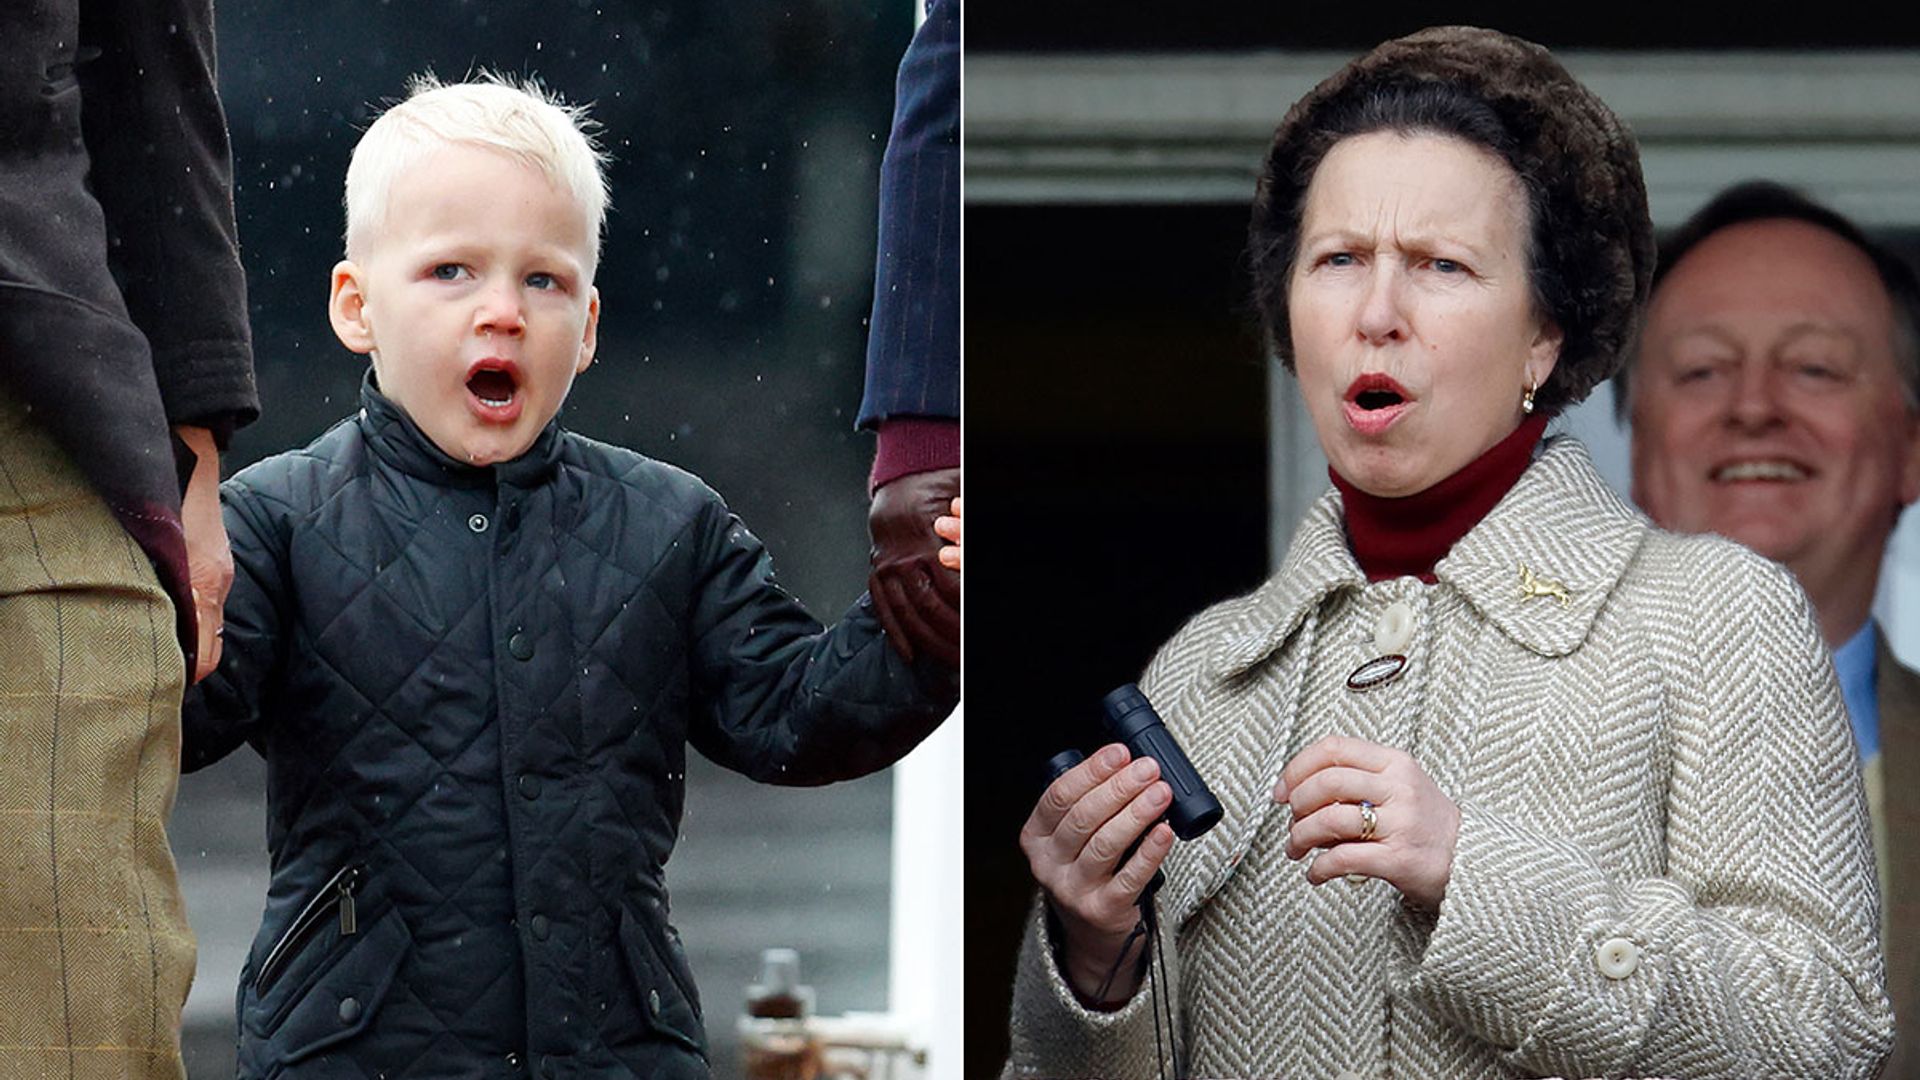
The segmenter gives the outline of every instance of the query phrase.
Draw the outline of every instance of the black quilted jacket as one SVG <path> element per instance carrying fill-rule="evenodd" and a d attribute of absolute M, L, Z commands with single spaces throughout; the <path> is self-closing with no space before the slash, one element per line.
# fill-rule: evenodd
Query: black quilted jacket
<path fill-rule="evenodd" d="M 723 765 L 769 783 L 818 784 L 864 775 L 899 759 L 955 704 L 951 677 L 902 665 L 864 602 L 825 632 L 774 582 L 767 553 L 713 492 L 687 472 L 550 427 L 523 458 L 486 470 L 454 463 L 370 385 L 360 413 L 303 448 L 242 470 L 222 491 L 237 569 L 220 671 L 188 696 L 185 757 L 191 770 L 249 741 L 267 760 L 271 889 L 238 996 L 242 1077 L 706 1077 L 699 998 L 669 916 L 664 872 L 681 819 L 686 743 Z"/>

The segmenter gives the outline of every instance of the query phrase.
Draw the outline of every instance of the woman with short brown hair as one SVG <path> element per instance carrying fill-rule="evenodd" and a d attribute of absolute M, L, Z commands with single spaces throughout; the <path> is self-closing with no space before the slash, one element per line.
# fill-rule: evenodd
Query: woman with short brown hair
<path fill-rule="evenodd" d="M 1335 485 L 1302 522 L 1279 572 L 1256 592 L 1203 611 L 1157 654 L 1143 685 L 1226 809 L 1219 828 L 1178 850 L 1160 818 L 1171 798 L 1155 764 L 1110 746 L 1048 787 L 1021 836 L 1042 895 L 1022 953 L 1014 1000 L 1011 1075 L 1138 1077 L 1166 1070 L 1213 1077 L 1873 1076 L 1891 1041 L 1863 796 L 1833 672 L 1803 596 L 1785 571 L 1726 541 L 1662 534 L 1617 498 L 1573 439 L 1543 437 L 1546 423 L 1616 369 L 1644 306 L 1655 253 L 1634 141 L 1615 116 L 1542 48 L 1492 31 L 1441 27 L 1385 44 L 1347 66 L 1293 107 L 1276 133 L 1256 199 L 1250 244 L 1256 294 L 1272 348 L 1294 372 Z M 1151 986 L 1135 902 L 1163 864 L 1166 884 L 1154 895 L 1162 946 Z"/>

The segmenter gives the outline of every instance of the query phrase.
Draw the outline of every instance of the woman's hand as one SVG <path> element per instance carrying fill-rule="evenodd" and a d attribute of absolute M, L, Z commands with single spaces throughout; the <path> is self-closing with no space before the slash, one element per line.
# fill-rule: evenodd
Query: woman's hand
<path fill-rule="evenodd" d="M 1308 869 L 1308 881 L 1317 885 L 1342 875 L 1358 874 L 1388 881 L 1419 907 L 1437 911 L 1449 881 L 1460 822 L 1459 810 L 1406 752 L 1356 738 L 1330 736 L 1306 748 L 1287 764 L 1274 791 L 1274 801 L 1288 804 L 1294 816 L 1286 847 L 1287 858 L 1297 860 L 1320 848 Z M 1365 820 L 1370 812 L 1375 822 L 1369 836 Z"/>
<path fill-rule="evenodd" d="M 1099 1004 L 1127 1000 L 1139 986 L 1136 959 L 1140 943 L 1128 947 L 1127 938 L 1139 919 L 1137 901 L 1170 850 L 1175 839 L 1170 825 L 1158 823 L 1173 799 L 1168 785 L 1159 779 L 1158 763 L 1149 757 L 1133 761 L 1124 745 L 1110 744 L 1062 775 L 1045 790 L 1021 831 L 1020 842 L 1034 876 L 1054 907 L 1063 931 L 1063 975 L 1083 1000 Z M 1122 865 L 1121 858 L 1144 832 L 1139 848 Z"/>

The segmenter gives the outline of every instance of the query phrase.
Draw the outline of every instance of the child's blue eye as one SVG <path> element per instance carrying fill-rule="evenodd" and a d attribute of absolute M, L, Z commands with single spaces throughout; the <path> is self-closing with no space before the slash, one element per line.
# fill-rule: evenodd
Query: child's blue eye
<path fill-rule="evenodd" d="M 463 269 L 460 264 L 448 263 L 435 265 L 430 272 L 435 279 L 445 281 L 452 281 L 458 279 Z"/>
<path fill-rule="evenodd" d="M 526 282 L 531 287 L 544 290 L 556 288 L 558 283 L 552 274 L 537 272 L 527 275 Z"/>

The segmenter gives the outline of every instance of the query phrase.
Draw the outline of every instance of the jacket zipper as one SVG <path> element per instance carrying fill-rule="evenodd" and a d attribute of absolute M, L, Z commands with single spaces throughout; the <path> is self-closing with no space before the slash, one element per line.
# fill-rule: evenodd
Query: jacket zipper
<path fill-rule="evenodd" d="M 274 974 L 292 955 L 296 946 L 318 925 L 331 908 L 337 906 L 339 910 L 340 933 L 343 938 L 357 934 L 357 916 L 355 908 L 354 893 L 365 877 L 361 866 L 348 866 L 337 872 L 308 903 L 269 952 L 254 980 L 255 993 L 263 992 Z"/>

